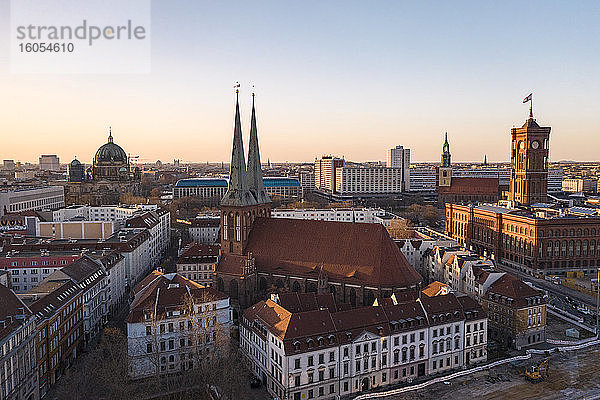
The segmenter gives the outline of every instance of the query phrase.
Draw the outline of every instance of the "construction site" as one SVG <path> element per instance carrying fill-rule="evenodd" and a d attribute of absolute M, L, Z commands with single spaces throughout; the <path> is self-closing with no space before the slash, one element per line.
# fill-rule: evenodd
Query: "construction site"
<path fill-rule="evenodd" d="M 534 355 L 529 359 L 506 364 L 458 378 L 435 384 L 421 390 L 385 397 L 386 400 L 416 400 L 437 398 L 462 400 L 471 398 L 484 399 L 588 399 L 600 397 L 600 368 L 596 365 L 600 355 L 600 347 L 596 345 L 586 349 L 564 352 L 554 352 L 548 355 Z"/>

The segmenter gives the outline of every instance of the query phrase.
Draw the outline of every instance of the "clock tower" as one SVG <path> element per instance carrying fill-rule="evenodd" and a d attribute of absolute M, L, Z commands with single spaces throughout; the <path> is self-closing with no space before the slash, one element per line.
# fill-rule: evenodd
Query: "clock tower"
<path fill-rule="evenodd" d="M 539 202 L 545 202 L 547 198 L 547 188 L 549 145 L 549 138 L 551 127 L 540 127 L 533 116 L 531 107 L 529 117 L 521 128 L 511 128 L 511 172 L 509 194 L 509 200 L 520 205 L 530 205 Z"/>

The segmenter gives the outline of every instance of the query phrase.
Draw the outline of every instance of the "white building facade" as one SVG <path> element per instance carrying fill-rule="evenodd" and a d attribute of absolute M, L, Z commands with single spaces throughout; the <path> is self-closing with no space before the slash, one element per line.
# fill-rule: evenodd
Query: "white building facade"
<path fill-rule="evenodd" d="M 258 303 L 246 310 L 240 325 L 240 345 L 252 372 L 264 382 L 271 398 L 304 399 L 333 399 L 371 391 L 382 387 L 401 383 L 453 369 L 461 368 L 465 363 L 464 349 L 465 337 L 465 311 L 461 302 L 451 294 L 404 303 L 359 308 L 347 311 L 336 311 L 324 295 L 302 294 L 279 295 Z M 288 311 L 287 306 L 290 296 L 298 296 L 299 301 L 293 300 L 295 312 Z M 308 300 L 299 297 L 315 296 L 316 308 L 307 308 Z M 472 363 L 483 361 L 487 356 L 482 354 L 482 358 L 472 358 Z M 483 315 L 481 308 L 475 302 L 475 310 Z M 467 304 L 470 313 L 473 304 Z M 304 304 L 298 311 L 298 304 Z"/>

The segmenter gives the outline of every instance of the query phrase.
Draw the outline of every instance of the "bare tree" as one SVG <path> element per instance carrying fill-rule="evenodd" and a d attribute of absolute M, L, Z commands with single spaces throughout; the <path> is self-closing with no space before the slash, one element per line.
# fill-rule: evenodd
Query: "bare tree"
<path fill-rule="evenodd" d="M 414 237 L 414 231 L 411 226 L 410 221 L 404 218 L 395 218 L 390 221 L 390 223 L 387 228 L 388 232 L 392 238 L 397 239 L 406 239 Z"/>

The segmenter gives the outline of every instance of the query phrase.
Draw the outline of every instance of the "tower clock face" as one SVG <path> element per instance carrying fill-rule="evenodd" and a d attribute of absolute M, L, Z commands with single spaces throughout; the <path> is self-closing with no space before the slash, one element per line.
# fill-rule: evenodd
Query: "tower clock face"
<path fill-rule="evenodd" d="M 533 149 L 537 149 L 539 146 L 539 142 L 537 141 L 533 141 L 531 145 Z"/>

